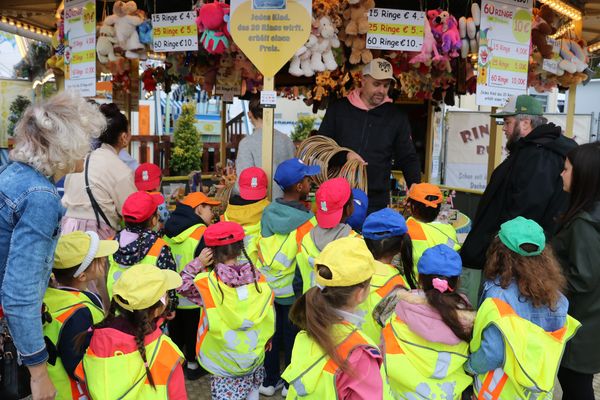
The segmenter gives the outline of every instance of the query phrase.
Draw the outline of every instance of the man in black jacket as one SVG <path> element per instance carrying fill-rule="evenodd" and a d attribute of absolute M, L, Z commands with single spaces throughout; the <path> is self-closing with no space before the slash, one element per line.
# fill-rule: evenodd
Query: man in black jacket
<path fill-rule="evenodd" d="M 348 159 L 358 158 L 367 163 L 369 207 L 369 213 L 385 208 L 389 204 L 390 179 L 393 158 L 403 172 L 408 186 L 420 182 L 421 174 L 419 160 L 412 141 L 409 122 L 405 112 L 392 102 L 388 95 L 388 91 L 394 78 L 391 64 L 383 59 L 374 59 L 364 67 L 361 88 L 353 91 L 345 98 L 330 105 L 319 129 L 319 134 L 332 138 L 341 146 L 349 148 L 354 151 L 347 154 Z"/>
<path fill-rule="evenodd" d="M 514 113 L 503 113 L 497 116 L 508 117 L 515 116 L 515 125 L 512 131 L 506 129 L 508 156 L 494 171 L 479 204 L 471 230 L 461 250 L 461 255 L 464 267 L 482 270 L 485 262 L 487 249 L 500 228 L 501 224 L 518 216 L 532 219 L 541 225 L 547 233 L 553 233 L 556 226 L 556 218 L 565 210 L 568 203 L 567 193 L 563 192 L 563 186 L 560 174 L 563 169 L 566 154 L 577 145 L 575 141 L 562 135 L 561 128 L 544 119 L 542 106 L 534 97 L 523 95 L 517 98 Z"/>

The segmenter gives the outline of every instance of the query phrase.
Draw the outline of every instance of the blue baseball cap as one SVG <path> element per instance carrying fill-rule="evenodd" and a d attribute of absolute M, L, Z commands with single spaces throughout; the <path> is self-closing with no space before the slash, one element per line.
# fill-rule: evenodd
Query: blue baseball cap
<path fill-rule="evenodd" d="M 404 217 L 399 213 L 389 208 L 385 208 L 369 215 L 365 220 L 363 226 L 362 234 L 364 238 L 378 240 L 386 239 L 387 238 L 401 236 L 407 233 L 408 229 Z"/>
<path fill-rule="evenodd" d="M 440 244 L 426 250 L 422 255 L 418 262 L 417 267 L 419 274 L 434 275 L 438 275 L 448 277 L 452 277 L 459 276 L 462 271 L 462 261 L 460 256 L 456 251 L 444 244 Z"/>
<path fill-rule="evenodd" d="M 274 177 L 275 182 L 284 190 L 293 185 L 301 181 L 304 177 L 318 175 L 321 171 L 320 166 L 311 166 L 307 165 L 301 160 L 297 158 L 292 158 L 281 163 L 277 168 Z"/>
<path fill-rule="evenodd" d="M 347 219 L 346 223 L 351 226 L 354 230 L 358 231 L 362 231 L 364 221 L 367 215 L 368 203 L 368 198 L 367 194 L 363 191 L 359 189 L 353 189 L 352 191 L 354 207 L 354 211 L 352 215 Z"/>

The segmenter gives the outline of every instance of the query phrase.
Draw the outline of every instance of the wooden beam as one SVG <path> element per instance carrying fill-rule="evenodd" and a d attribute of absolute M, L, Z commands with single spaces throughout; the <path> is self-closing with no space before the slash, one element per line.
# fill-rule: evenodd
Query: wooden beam
<path fill-rule="evenodd" d="M 435 116 L 434 107 L 431 101 L 428 101 L 427 112 L 428 113 L 427 120 L 426 140 L 425 151 L 425 169 L 424 173 L 426 182 L 430 182 L 432 173 L 432 156 L 433 150 L 434 128 L 434 118 Z"/>
<path fill-rule="evenodd" d="M 565 135 L 568 137 L 573 137 L 574 118 L 576 103 L 576 85 L 571 85 L 568 92 L 567 115 L 565 130 Z M 583 26 L 583 21 L 581 20 L 579 21 L 574 21 L 575 25 L 574 31 L 577 36 L 581 38 Z"/>
<path fill-rule="evenodd" d="M 270 182 L 268 193 L 268 198 L 272 199 L 273 157 L 274 115 L 274 108 L 263 108 L 262 148 L 262 167 L 267 176 L 268 182 Z M 274 91 L 274 77 L 269 77 L 265 76 L 263 90 L 268 91 Z"/>
<path fill-rule="evenodd" d="M 226 119 L 227 103 L 223 100 L 223 96 L 221 96 L 221 114 L 220 112 L 221 120 L 221 125 L 220 146 L 219 153 L 220 161 L 223 173 L 224 174 L 226 173 L 227 161 L 227 123 Z"/>
<path fill-rule="evenodd" d="M 488 158 L 487 181 L 489 183 L 492 174 L 495 168 L 500 164 L 502 157 L 502 131 L 501 127 L 496 122 L 496 118 L 491 117 L 490 126 L 490 136 L 488 150 Z M 497 108 L 492 106 L 491 114 L 497 113 Z"/>

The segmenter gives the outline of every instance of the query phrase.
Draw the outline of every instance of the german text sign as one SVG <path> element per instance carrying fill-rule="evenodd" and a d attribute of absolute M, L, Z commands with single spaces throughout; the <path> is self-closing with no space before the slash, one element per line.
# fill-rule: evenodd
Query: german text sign
<path fill-rule="evenodd" d="M 68 38 L 68 45 L 65 49 L 65 63 L 66 67 L 65 80 L 65 89 L 78 91 L 81 96 L 90 97 L 96 95 L 96 10 L 95 0 L 67 0 L 65 3 L 65 37 Z"/>
<path fill-rule="evenodd" d="M 192 11 L 183 11 L 185 12 L 165 13 L 152 14 L 153 40 L 153 51 L 158 52 L 187 51 L 198 51 L 198 35 L 197 26 L 195 22 L 196 13 Z"/>
<path fill-rule="evenodd" d="M 423 46 L 424 32 L 425 13 L 418 11 L 401 10 L 380 8 L 374 8 L 369 10 L 368 20 L 369 24 L 369 28 L 366 40 L 367 48 L 372 49 L 410 51 L 420 52 Z"/>

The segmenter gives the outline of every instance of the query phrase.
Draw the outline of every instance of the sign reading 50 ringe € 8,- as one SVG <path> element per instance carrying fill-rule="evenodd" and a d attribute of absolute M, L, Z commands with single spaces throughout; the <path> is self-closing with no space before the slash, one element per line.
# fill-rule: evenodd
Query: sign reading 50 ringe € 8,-
<path fill-rule="evenodd" d="M 265 77 L 273 77 L 293 56 L 296 52 L 308 40 L 311 29 L 312 8 L 311 0 L 231 0 L 231 32 L 234 42 Z"/>

